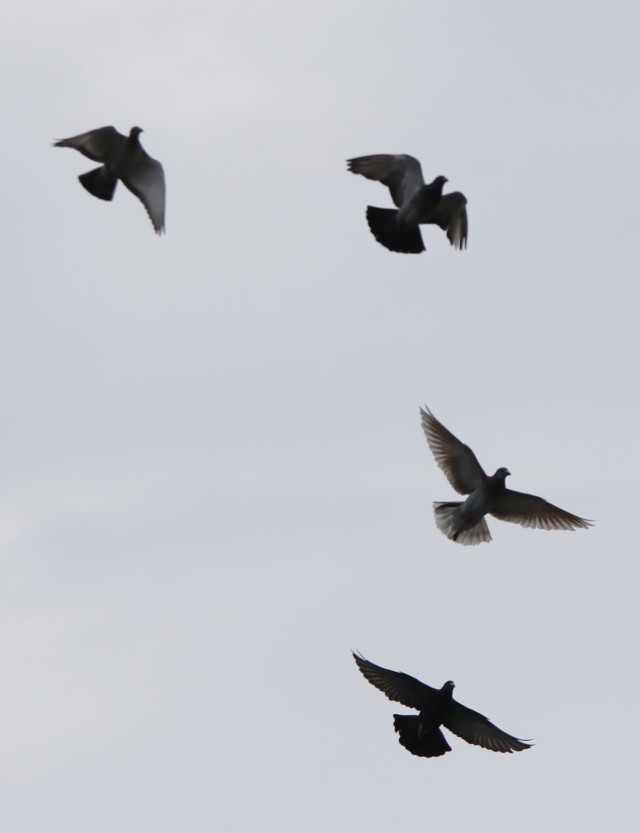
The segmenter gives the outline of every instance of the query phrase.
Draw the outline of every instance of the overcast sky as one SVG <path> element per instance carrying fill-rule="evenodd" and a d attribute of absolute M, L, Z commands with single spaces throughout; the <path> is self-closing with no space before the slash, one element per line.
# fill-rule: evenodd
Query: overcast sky
<path fill-rule="evenodd" d="M 1 36 L 0 75 L 3 92 L 3 298 L 0 307 L 0 557 L 0 819 L 9 833 L 94 833 L 411 831 L 635 831 L 637 823 L 638 557 L 635 531 L 640 401 L 638 394 L 638 10 L 632 2 L 430 2 L 197 2 L 8 0 Z M 597 524 L 590 531 L 544 533 L 490 519 L 491 544 L 465 548 L 448 541 L 435 527 L 431 502 L 456 497 L 424 442 L 417 409 L 424 404 L 477 455 L 485 469 L 510 468 L 509 487 L 537 494 Z M 426 254 L 390 254 L 369 235 L 365 205 L 391 205 L 386 188 L 346 172 L 345 158 L 384 152 L 416 155 L 428 180 L 441 173 L 468 198 L 469 249 L 457 253 L 435 226 L 424 229 Z M 453 678 L 458 699 L 536 747 L 524 753 L 498 756 L 448 735 L 453 752 L 432 761 L 413 757 L 396 742 L 391 715 L 406 712 L 364 681 L 349 654 L 353 647 L 377 664 L 412 674 L 436 687 Z M 167 182 L 167 235 L 158 239 L 140 203 L 120 185 L 111 204 L 91 198 L 75 179 L 93 164 L 75 151 L 50 147 L 53 141 L 108 124 L 143 127 L 142 144 L 164 166 Z"/>

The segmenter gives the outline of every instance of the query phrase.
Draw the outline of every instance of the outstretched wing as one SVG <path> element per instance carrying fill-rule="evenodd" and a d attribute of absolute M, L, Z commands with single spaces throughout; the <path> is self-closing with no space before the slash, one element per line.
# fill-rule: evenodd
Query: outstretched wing
<path fill-rule="evenodd" d="M 165 179 L 162 165 L 140 148 L 141 152 L 137 153 L 130 164 L 124 164 L 119 173 L 121 179 L 125 186 L 141 200 L 157 233 L 161 234 L 165 227 Z"/>
<path fill-rule="evenodd" d="M 579 528 L 587 528 L 593 525 L 593 521 L 589 521 L 562 509 L 537 496 L 507 489 L 499 498 L 496 505 L 491 509 L 490 514 L 501 520 L 519 524 L 525 527 L 552 530 L 573 530 Z"/>
<path fill-rule="evenodd" d="M 437 464 L 445 474 L 452 487 L 460 494 L 471 494 L 486 476 L 473 451 L 459 440 L 438 421 L 426 406 L 420 409 L 422 425 L 428 444 L 436 460 Z"/>
<path fill-rule="evenodd" d="M 420 163 L 417 159 L 409 155 L 378 154 L 354 158 L 347 160 L 348 168 L 351 172 L 362 175 L 369 179 L 381 182 L 389 188 L 394 204 L 398 207 L 405 205 L 424 184 Z"/>
<path fill-rule="evenodd" d="M 107 126 L 84 133 L 77 136 L 55 142 L 53 146 L 62 147 L 69 147 L 77 150 L 84 155 L 94 161 L 103 163 L 111 159 L 118 154 L 123 144 L 127 141 L 127 137 L 123 136 L 112 126 Z"/>
<path fill-rule="evenodd" d="M 354 659 L 361 672 L 369 682 L 384 693 L 390 700 L 399 702 L 407 707 L 419 710 L 424 709 L 432 698 L 437 694 L 437 690 L 402 672 L 397 672 L 377 666 L 360 655 L 352 652 Z"/>
<path fill-rule="evenodd" d="M 436 224 L 446 231 L 448 239 L 455 248 L 459 249 L 466 248 L 468 233 L 468 221 L 466 209 L 467 200 L 461 192 L 454 192 L 443 195 L 427 222 Z"/>
<path fill-rule="evenodd" d="M 507 752 L 520 751 L 530 748 L 532 744 L 508 734 L 497 727 L 481 714 L 464 706 L 452 699 L 442 724 L 455 734 L 470 743 L 497 752 Z"/>

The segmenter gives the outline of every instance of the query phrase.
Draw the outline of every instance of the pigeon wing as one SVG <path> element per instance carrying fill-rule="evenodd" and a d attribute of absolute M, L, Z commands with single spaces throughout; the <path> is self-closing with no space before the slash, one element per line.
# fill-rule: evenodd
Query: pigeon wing
<path fill-rule="evenodd" d="M 470 494 L 487 477 L 473 451 L 459 440 L 438 421 L 426 406 L 420 409 L 423 430 L 430 448 L 436 460 L 437 464 L 445 474 L 452 487 L 460 494 Z"/>
<path fill-rule="evenodd" d="M 429 223 L 437 224 L 445 231 L 450 242 L 457 249 L 466 248 L 468 233 L 468 221 L 466 209 L 467 200 L 461 192 L 454 192 L 443 196 L 429 218 Z"/>
<path fill-rule="evenodd" d="M 443 724 L 449 730 L 469 743 L 497 752 L 510 753 L 514 751 L 520 751 L 530 748 L 532 744 L 526 742 L 502 731 L 481 714 L 464 706 L 456 701 L 452 700 L 447 711 Z"/>
<path fill-rule="evenodd" d="M 361 672 L 369 682 L 384 693 L 390 700 L 398 702 L 410 708 L 421 710 L 425 708 L 431 698 L 437 694 L 437 690 L 402 672 L 397 672 L 377 666 L 360 655 L 352 652 L 356 663 Z"/>
<path fill-rule="evenodd" d="M 594 522 L 582 518 L 564 510 L 548 502 L 540 497 L 507 489 L 498 499 L 496 505 L 490 510 L 490 514 L 501 520 L 519 524 L 525 527 L 552 530 L 571 530 L 590 527 Z"/>
<path fill-rule="evenodd" d="M 141 153 L 137 154 L 131 162 L 123 164 L 119 172 L 119 176 L 124 184 L 143 204 L 157 233 L 161 235 L 165 228 L 165 182 L 163 166 L 141 149 Z"/>
<path fill-rule="evenodd" d="M 389 188 L 394 204 L 398 207 L 405 205 L 424 184 L 420 163 L 417 159 L 409 155 L 378 154 L 354 158 L 347 161 L 348 169 L 369 179 L 381 182 Z"/>
<path fill-rule="evenodd" d="M 55 142 L 53 146 L 62 147 L 69 147 L 77 150 L 85 156 L 96 162 L 104 163 L 117 155 L 127 139 L 112 126 L 107 126 L 84 133 L 77 136 Z"/>

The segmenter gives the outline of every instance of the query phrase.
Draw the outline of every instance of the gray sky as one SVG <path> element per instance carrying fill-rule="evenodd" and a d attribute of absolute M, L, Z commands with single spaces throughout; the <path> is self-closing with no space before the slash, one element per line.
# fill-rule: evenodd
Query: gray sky
<path fill-rule="evenodd" d="M 638 444 L 638 30 L 640 11 L 630 2 L 237 2 L 13 2 L 2 31 L 4 292 L 0 312 L 1 454 L 0 503 L 0 800 L 3 828 L 14 833 L 225 831 L 470 830 L 508 832 L 636 830 L 636 738 L 638 557 L 628 519 L 634 517 Z M 435 527 L 430 503 L 455 496 L 423 440 L 417 408 L 423 403 L 476 453 L 487 470 L 509 466 L 511 488 L 534 492 L 598 524 L 588 532 L 544 533 L 490 520 L 493 543 L 469 549 L 447 541 Z M 426 254 L 415 257 L 388 253 L 368 233 L 365 205 L 391 205 L 387 189 L 346 172 L 345 158 L 381 151 L 416 155 L 428 180 L 441 173 L 469 198 L 469 249 L 456 253 L 438 228 L 425 228 Z M 399 746 L 393 731 L 394 705 L 362 679 L 349 654 L 352 647 L 382 666 L 406 671 L 435 686 L 453 678 L 457 698 L 536 747 L 520 755 L 495 755 L 450 736 L 453 752 L 438 760 L 418 760 Z M 91 198 L 75 179 L 93 164 L 75 152 L 51 148 L 51 141 L 108 124 L 143 127 L 142 144 L 165 168 L 168 189 L 167 236 L 158 240 L 140 203 L 120 185 L 112 205 Z"/>

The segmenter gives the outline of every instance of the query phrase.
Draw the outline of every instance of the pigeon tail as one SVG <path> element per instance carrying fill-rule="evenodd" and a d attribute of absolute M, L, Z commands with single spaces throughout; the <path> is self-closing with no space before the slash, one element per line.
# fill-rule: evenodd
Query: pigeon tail
<path fill-rule="evenodd" d="M 464 545 L 475 545 L 492 540 L 486 520 L 482 518 L 473 526 L 465 528 L 460 528 L 460 521 L 457 509 L 463 504 L 459 502 L 434 502 L 434 513 L 437 527 L 449 539 Z"/>
<path fill-rule="evenodd" d="M 79 176 L 78 179 L 86 190 L 94 196 L 102 200 L 112 201 L 118 179 L 109 170 L 105 165 L 99 167 Z"/>
<path fill-rule="evenodd" d="M 397 210 L 368 206 L 366 216 L 370 230 L 377 241 L 391 251 L 402 253 L 421 253 L 425 248 L 419 227 L 409 227 L 397 222 Z"/>
<path fill-rule="evenodd" d="M 436 728 L 424 734 L 419 735 L 419 717 L 411 715 L 400 715 L 394 714 L 394 727 L 399 736 L 399 742 L 412 754 L 423 757 L 438 757 L 443 755 L 451 749 L 440 729 Z"/>

